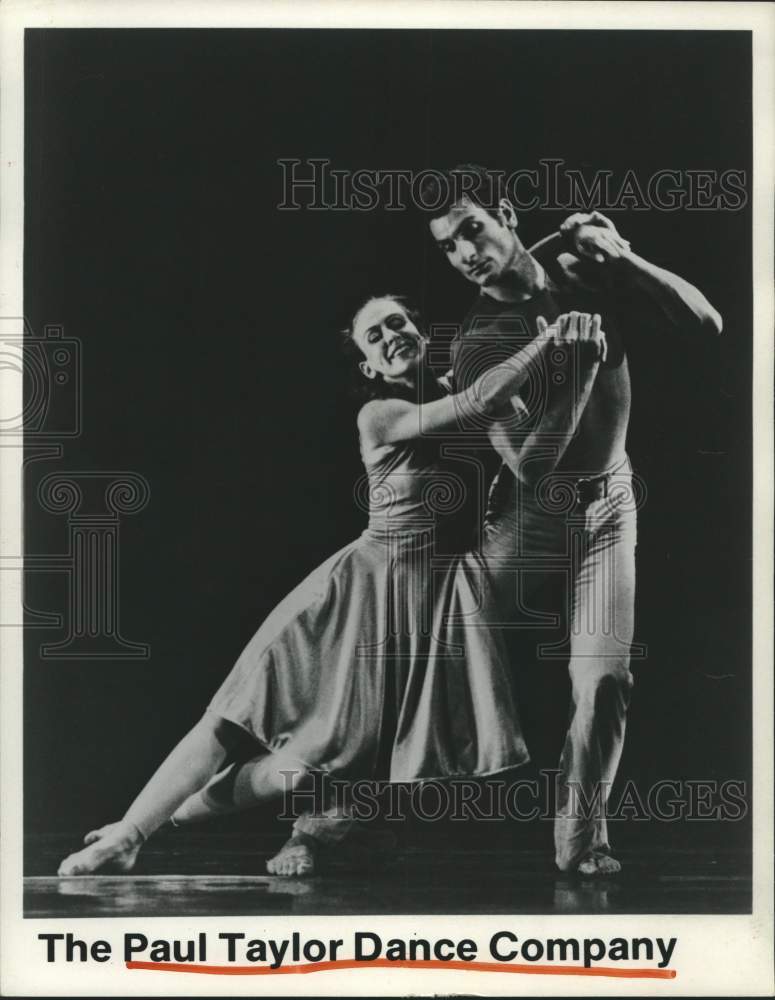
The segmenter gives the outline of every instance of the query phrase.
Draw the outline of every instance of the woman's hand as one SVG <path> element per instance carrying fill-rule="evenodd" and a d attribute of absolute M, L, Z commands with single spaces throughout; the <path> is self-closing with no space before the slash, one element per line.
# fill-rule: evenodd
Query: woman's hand
<path fill-rule="evenodd" d="M 585 350 L 595 363 L 605 361 L 607 356 L 607 343 L 600 314 L 591 314 L 572 311 L 566 314 L 561 314 L 550 327 L 543 315 L 537 317 L 538 335 L 539 339 L 550 339 L 555 346 L 573 345 Z"/>

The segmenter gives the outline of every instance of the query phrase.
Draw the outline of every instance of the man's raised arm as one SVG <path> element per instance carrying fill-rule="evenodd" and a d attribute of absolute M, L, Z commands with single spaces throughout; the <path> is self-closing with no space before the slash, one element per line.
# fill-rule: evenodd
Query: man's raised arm
<path fill-rule="evenodd" d="M 609 273 L 615 286 L 624 283 L 645 292 L 671 324 L 678 328 L 696 329 L 714 335 L 720 334 L 723 326 L 722 317 L 700 290 L 681 277 L 644 259 L 632 251 L 627 241 L 622 238 L 610 220 L 598 212 L 572 214 L 559 229 L 567 248 L 581 258 L 593 261 Z M 558 245 L 547 240 L 540 245 L 545 252 L 550 251 Z"/>

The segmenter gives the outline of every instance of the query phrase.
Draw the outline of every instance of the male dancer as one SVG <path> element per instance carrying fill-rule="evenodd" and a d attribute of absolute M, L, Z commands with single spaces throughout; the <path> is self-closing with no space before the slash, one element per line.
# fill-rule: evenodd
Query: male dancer
<path fill-rule="evenodd" d="M 631 679 L 629 658 L 633 627 L 635 518 L 630 470 L 624 447 L 630 404 L 630 384 L 621 331 L 649 319 L 682 327 L 693 325 L 718 334 L 722 320 L 700 292 L 682 279 L 637 257 L 608 220 L 598 213 L 571 216 L 558 232 L 528 252 L 517 237 L 517 215 L 495 178 L 482 168 L 465 166 L 448 173 L 450 199 L 444 204 L 437 191 L 425 189 L 422 202 L 441 206 L 430 220 L 430 232 L 453 266 L 481 289 L 453 350 L 456 389 L 464 388 L 482 371 L 536 336 L 538 315 L 554 323 L 561 315 L 576 330 L 595 313 L 602 315 L 609 351 L 579 421 L 578 431 L 548 478 L 545 474 L 568 442 L 562 433 L 547 435 L 545 454 L 535 444 L 543 429 L 558 426 L 551 409 L 559 404 L 550 382 L 539 386 L 538 396 L 516 406 L 536 418 L 525 433 L 514 432 L 514 414 L 490 426 L 489 437 L 502 466 L 491 488 L 482 546 L 506 605 L 520 609 L 530 582 L 538 582 L 543 572 L 566 570 L 571 611 L 570 670 L 572 682 L 572 718 L 562 755 L 555 837 L 557 867 L 587 875 L 608 875 L 620 870 L 607 842 L 604 805 L 620 759 Z M 332 811 L 297 819 L 292 837 L 267 867 L 272 874 L 303 875 L 315 871 L 319 846 L 357 840 L 358 824 L 345 814 Z M 558 492 L 573 497 L 567 510 L 555 510 Z M 552 271 L 549 277 L 537 257 Z"/>
<path fill-rule="evenodd" d="M 553 241 L 567 246 L 551 276 L 519 240 L 517 214 L 500 186 L 499 174 L 466 164 L 447 173 L 448 195 L 433 178 L 423 191 L 422 203 L 438 205 L 429 222 L 432 237 L 453 268 L 480 290 L 452 350 L 456 392 L 466 387 L 482 371 L 536 336 L 539 315 L 553 323 L 560 314 L 600 313 L 609 353 L 598 374 L 575 434 L 550 477 L 532 474 L 533 451 L 522 449 L 507 420 L 489 427 L 489 439 L 503 464 L 491 488 L 482 543 L 504 603 L 520 610 L 530 582 L 537 583 L 543 573 L 562 568 L 567 575 L 570 618 L 569 668 L 572 685 L 571 720 L 561 757 L 555 835 L 556 863 L 560 870 L 592 875 L 617 873 L 621 864 L 610 855 L 604 807 L 621 755 L 632 676 L 629 667 L 634 614 L 635 570 L 635 500 L 625 442 L 630 409 L 630 383 L 624 339 L 630 329 L 645 322 L 721 333 L 721 317 L 702 294 L 686 281 L 638 256 L 600 213 L 570 216 Z M 546 384 L 525 406 L 538 420 L 550 402 L 551 386 Z"/>

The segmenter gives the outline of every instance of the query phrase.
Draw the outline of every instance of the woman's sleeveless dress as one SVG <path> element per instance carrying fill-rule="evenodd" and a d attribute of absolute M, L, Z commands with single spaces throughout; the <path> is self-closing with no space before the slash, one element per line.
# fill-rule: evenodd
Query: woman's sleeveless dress
<path fill-rule="evenodd" d="M 317 568 L 275 608 L 248 644 L 210 703 L 210 711 L 246 730 L 272 752 L 282 750 L 306 765 L 352 779 L 377 777 L 397 781 L 489 774 L 524 763 L 528 758 L 508 680 L 506 653 L 485 565 L 477 554 L 440 555 L 436 538 L 464 499 L 462 482 L 441 459 L 439 443 L 420 438 L 363 452 L 365 473 L 356 494 L 369 510 L 369 525 L 364 533 Z"/>

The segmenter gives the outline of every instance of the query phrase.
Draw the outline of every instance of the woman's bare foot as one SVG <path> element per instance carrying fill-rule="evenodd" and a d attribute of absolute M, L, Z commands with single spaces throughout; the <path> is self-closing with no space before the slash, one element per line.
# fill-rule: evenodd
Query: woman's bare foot
<path fill-rule="evenodd" d="M 84 845 L 89 845 L 103 838 L 109 833 L 120 826 L 120 822 L 108 824 L 98 829 L 90 831 L 84 836 L 83 841 Z"/>
<path fill-rule="evenodd" d="M 90 874 L 103 868 L 114 871 L 127 872 L 134 866 L 136 858 L 144 839 L 141 833 L 133 824 L 122 821 L 107 825 L 97 830 L 91 831 L 84 837 L 84 842 L 87 846 L 82 850 L 68 856 L 60 865 L 58 871 L 58 876 L 70 876 Z"/>
<path fill-rule="evenodd" d="M 577 865 L 577 872 L 586 877 L 595 877 L 608 876 L 618 874 L 621 870 L 621 863 L 608 854 L 598 851 L 592 851 Z"/>
<path fill-rule="evenodd" d="M 288 877 L 293 876 L 310 876 L 316 873 L 319 846 L 315 838 L 302 833 L 296 833 L 285 843 L 278 853 L 267 862 L 266 867 L 270 874 Z"/>

